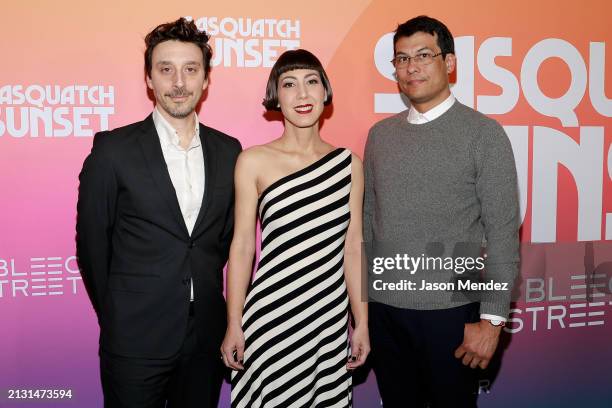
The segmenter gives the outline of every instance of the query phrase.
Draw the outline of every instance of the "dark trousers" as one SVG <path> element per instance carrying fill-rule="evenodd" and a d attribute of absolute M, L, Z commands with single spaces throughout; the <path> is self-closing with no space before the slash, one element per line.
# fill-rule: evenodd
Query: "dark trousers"
<path fill-rule="evenodd" d="M 423 310 L 403 309 L 372 302 L 369 306 L 369 326 L 372 349 L 371 357 L 384 408 L 410 408 L 414 407 L 447 408 L 476 408 L 477 379 L 475 370 L 465 366 L 453 356 L 456 348 L 462 343 L 465 323 L 479 322 L 479 305 L 475 303 L 449 309 L 437 310 Z"/>
<path fill-rule="evenodd" d="M 198 408 L 217 407 L 223 376 L 223 366 L 219 354 L 206 353 L 199 351 L 194 319 L 190 315 L 186 338 L 182 347 L 177 355 L 167 359 L 143 359 L 129 358 L 113 355 L 102 350 L 100 354 L 101 375 L 105 408 Z"/>

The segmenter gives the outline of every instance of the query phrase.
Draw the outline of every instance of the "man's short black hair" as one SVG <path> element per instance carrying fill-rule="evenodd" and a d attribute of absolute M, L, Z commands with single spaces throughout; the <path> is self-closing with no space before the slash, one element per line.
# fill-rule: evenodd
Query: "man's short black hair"
<path fill-rule="evenodd" d="M 207 78 L 210 71 L 210 63 L 212 56 L 212 49 L 208 43 L 209 37 L 205 31 L 200 31 L 194 22 L 181 17 L 177 21 L 162 24 L 158 26 L 145 37 L 146 50 L 144 55 L 146 76 L 150 77 L 152 68 L 152 56 L 154 48 L 159 44 L 163 42 L 172 40 L 193 43 L 201 49 L 203 56 L 205 77 Z"/>
<path fill-rule="evenodd" d="M 424 32 L 436 36 L 438 45 L 444 57 L 448 54 L 455 54 L 454 43 L 453 36 L 445 24 L 438 20 L 424 15 L 421 15 L 413 18 L 398 26 L 395 32 L 393 40 L 394 48 L 398 40 L 403 37 L 408 37 L 418 32 Z"/>

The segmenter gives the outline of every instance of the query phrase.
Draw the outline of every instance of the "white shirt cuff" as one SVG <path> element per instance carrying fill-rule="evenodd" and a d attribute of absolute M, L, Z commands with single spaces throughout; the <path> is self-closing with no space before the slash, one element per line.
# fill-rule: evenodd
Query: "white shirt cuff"
<path fill-rule="evenodd" d="M 495 315 L 489 314 L 480 314 L 480 319 L 485 320 L 498 320 L 503 322 L 507 322 L 507 319 L 503 317 Z"/>

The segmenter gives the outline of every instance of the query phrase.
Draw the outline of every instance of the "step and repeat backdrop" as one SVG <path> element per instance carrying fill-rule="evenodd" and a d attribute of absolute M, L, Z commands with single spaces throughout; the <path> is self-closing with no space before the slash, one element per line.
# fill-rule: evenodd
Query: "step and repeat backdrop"
<path fill-rule="evenodd" d="M 285 49 L 305 48 L 316 54 L 327 69 L 334 91 L 334 104 L 327 109 L 321 130 L 324 139 L 362 155 L 368 128 L 378 121 L 407 108 L 395 82 L 392 64 L 392 34 L 398 23 L 423 13 L 444 21 L 455 35 L 458 67 L 452 91 L 459 100 L 501 122 L 512 142 L 518 171 L 521 211 L 522 266 L 508 326 L 504 330 L 500 352 L 492 367 L 481 373 L 479 405 L 483 407 L 612 407 L 612 122 L 612 29 L 609 22 L 612 6 L 607 0 L 486 2 L 482 1 L 314 0 L 304 3 L 270 0 L 239 1 L 121 2 L 39 1 L 3 3 L 0 36 L 0 369 L 0 407 L 27 407 L 32 403 L 8 398 L 10 389 L 63 389 L 64 399 L 42 402 L 38 406 L 102 407 L 97 350 L 98 326 L 76 264 L 74 240 L 78 174 L 96 132 L 141 120 L 153 110 L 143 75 L 144 35 L 157 25 L 186 15 L 211 34 L 214 53 L 210 84 L 199 114 L 202 122 L 240 139 L 244 147 L 267 142 L 282 134 L 280 117 L 266 114 L 261 104 L 270 67 Z M 363 369 L 355 378 L 354 403 L 357 408 L 381 406 L 373 373 Z M 229 388 L 225 384 L 220 406 L 229 407 Z"/>

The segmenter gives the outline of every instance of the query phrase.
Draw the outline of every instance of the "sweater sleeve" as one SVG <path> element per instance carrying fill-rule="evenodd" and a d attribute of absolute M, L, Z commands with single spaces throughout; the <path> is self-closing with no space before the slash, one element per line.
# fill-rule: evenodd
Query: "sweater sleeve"
<path fill-rule="evenodd" d="M 372 167 L 373 143 L 373 131 L 371 128 L 366 143 L 364 155 L 364 195 L 363 218 L 363 239 L 366 244 L 371 244 L 373 239 L 373 233 L 372 229 L 373 225 L 373 218 L 375 202 L 375 193 L 374 188 Z"/>
<path fill-rule="evenodd" d="M 519 211 L 517 177 L 514 158 L 510 142 L 502 127 L 495 121 L 489 120 L 480 127 L 481 131 L 473 149 L 476 168 L 476 193 L 481 205 L 481 221 L 484 227 L 486 242 L 486 256 L 485 281 L 492 281 L 507 284 L 507 290 L 497 290 L 484 293 L 481 299 L 480 313 L 507 317 L 509 310 L 513 285 L 518 273 L 519 253 Z"/>

